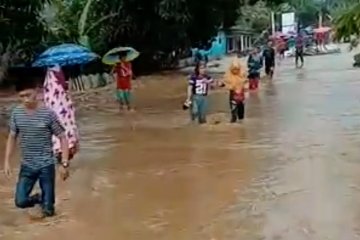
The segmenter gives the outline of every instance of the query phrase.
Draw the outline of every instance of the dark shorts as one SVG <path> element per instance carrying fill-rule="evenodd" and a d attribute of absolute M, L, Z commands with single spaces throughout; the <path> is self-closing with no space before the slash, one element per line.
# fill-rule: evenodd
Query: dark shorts
<path fill-rule="evenodd" d="M 259 79 L 260 77 L 260 73 L 249 73 L 248 78 L 251 79 Z"/>
<path fill-rule="evenodd" d="M 302 56 L 304 51 L 302 50 L 304 49 L 297 49 L 296 48 L 295 53 L 297 56 Z"/>
<path fill-rule="evenodd" d="M 273 64 L 265 64 L 265 71 L 266 75 L 272 75 L 273 74 L 274 66 Z"/>

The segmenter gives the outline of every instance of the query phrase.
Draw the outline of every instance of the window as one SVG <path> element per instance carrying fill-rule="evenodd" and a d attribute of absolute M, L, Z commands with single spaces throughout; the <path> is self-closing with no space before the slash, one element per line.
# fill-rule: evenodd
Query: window
<path fill-rule="evenodd" d="M 233 45 L 233 39 L 234 38 L 231 37 L 227 38 L 227 48 L 228 52 L 234 51 L 233 50 L 234 46 Z"/>

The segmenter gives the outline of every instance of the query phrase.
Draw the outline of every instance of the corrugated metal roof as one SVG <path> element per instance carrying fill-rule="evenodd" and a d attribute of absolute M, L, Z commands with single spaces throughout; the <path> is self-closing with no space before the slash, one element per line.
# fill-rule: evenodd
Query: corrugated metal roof
<path fill-rule="evenodd" d="M 252 30 L 248 28 L 241 27 L 241 26 L 236 25 L 234 26 L 233 26 L 227 29 L 224 29 L 224 32 L 228 35 L 238 35 L 242 34 L 247 35 L 255 35 L 256 33 Z"/>

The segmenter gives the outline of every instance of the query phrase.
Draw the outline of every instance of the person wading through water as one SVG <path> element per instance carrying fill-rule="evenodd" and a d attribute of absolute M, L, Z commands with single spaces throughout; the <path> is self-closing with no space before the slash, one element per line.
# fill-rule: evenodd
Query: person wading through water
<path fill-rule="evenodd" d="M 19 139 L 22 155 L 20 170 L 16 187 L 15 196 L 15 205 L 19 208 L 31 208 L 37 206 L 41 207 L 41 217 L 52 217 L 55 213 L 55 186 L 56 158 L 53 151 L 53 146 L 52 137 L 55 136 L 59 139 L 62 154 L 59 169 L 60 174 L 63 180 L 67 179 L 69 175 L 68 169 L 69 165 L 69 147 L 65 131 L 59 120 L 54 112 L 40 103 L 37 98 L 36 84 L 32 81 L 25 79 L 16 86 L 18 95 L 22 103 L 13 109 L 10 119 L 9 126 L 10 131 L 6 146 L 4 164 L 4 171 L 7 177 L 11 176 L 10 158 L 14 150 L 17 138 Z M 35 194 L 31 195 L 33 189 L 38 180 L 42 194 Z"/>
<path fill-rule="evenodd" d="M 265 64 L 265 72 L 267 76 L 271 79 L 273 78 L 273 75 L 275 67 L 275 51 L 272 45 L 272 41 L 269 41 L 267 45 L 267 46 L 263 52 L 263 56 Z"/>
<path fill-rule="evenodd" d="M 121 60 L 114 68 L 113 72 L 115 72 L 116 76 L 116 98 L 119 103 L 120 111 L 123 110 L 134 111 L 132 97 L 132 92 L 131 94 L 132 88 L 131 82 L 133 78 L 133 75 L 132 66 L 131 62 L 126 61 L 126 52 L 121 52 L 119 55 L 119 59 Z M 138 86 L 140 84 L 137 79 Z"/>
<path fill-rule="evenodd" d="M 301 34 L 297 34 L 299 35 L 296 37 L 295 54 L 295 63 L 297 68 L 302 68 L 304 64 L 304 59 L 303 55 L 304 49 L 304 40 Z M 300 59 L 301 64 L 299 67 L 299 60 Z"/>
<path fill-rule="evenodd" d="M 257 90 L 259 86 L 260 74 L 260 72 L 263 66 L 263 61 L 262 57 L 259 52 L 260 52 L 259 48 L 254 48 L 249 57 L 247 62 L 249 74 L 248 76 L 249 80 L 249 86 L 250 90 Z"/>
<path fill-rule="evenodd" d="M 68 86 L 66 83 L 65 76 L 63 72 L 59 66 L 48 69 L 46 75 L 43 87 L 43 95 L 45 106 L 54 111 L 56 114 L 61 124 L 64 128 L 69 145 L 69 160 L 71 160 L 79 150 L 79 142 L 80 138 L 76 122 L 75 115 L 75 107 L 70 95 L 68 91 Z M 54 153 L 58 160 L 61 161 L 62 157 L 60 140 L 53 135 L 53 145 Z"/>
<path fill-rule="evenodd" d="M 229 91 L 229 101 L 231 113 L 231 123 L 234 123 L 238 120 L 243 120 L 245 112 L 245 85 L 247 81 L 247 77 L 243 67 L 242 67 L 239 59 L 235 58 L 232 62 L 229 68 L 225 74 L 224 79 L 221 83 L 221 86 L 225 86 Z"/>
<path fill-rule="evenodd" d="M 201 62 L 196 65 L 194 73 L 190 77 L 188 81 L 187 96 L 184 106 L 190 107 L 191 119 L 193 122 L 197 119 L 199 124 L 203 124 L 207 122 L 206 115 L 207 115 L 208 101 L 207 97 L 209 91 L 210 85 L 214 83 L 214 80 L 210 76 L 206 74 L 206 67 L 205 63 Z"/>

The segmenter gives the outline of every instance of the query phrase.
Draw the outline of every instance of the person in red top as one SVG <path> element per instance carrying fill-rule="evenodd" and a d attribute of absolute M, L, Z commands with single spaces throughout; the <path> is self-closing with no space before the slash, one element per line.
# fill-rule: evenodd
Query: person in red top
<path fill-rule="evenodd" d="M 122 55 L 120 55 L 121 61 L 116 65 L 114 69 L 114 73 L 116 74 L 116 97 L 120 104 L 120 110 L 125 109 L 132 111 L 133 109 L 131 103 L 131 81 L 133 77 L 132 66 L 130 62 L 125 61 L 126 56 Z"/>
<path fill-rule="evenodd" d="M 280 38 L 278 42 L 278 47 L 279 55 L 280 59 L 284 59 L 285 58 L 286 44 L 285 40 L 282 38 Z"/>

